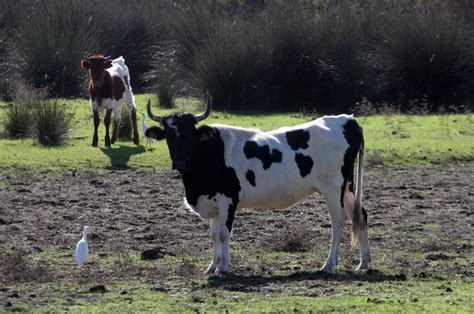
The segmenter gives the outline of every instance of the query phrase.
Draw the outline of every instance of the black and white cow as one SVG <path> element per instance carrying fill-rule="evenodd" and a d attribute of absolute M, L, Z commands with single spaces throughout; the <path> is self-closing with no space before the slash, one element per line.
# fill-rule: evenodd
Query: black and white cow
<path fill-rule="evenodd" d="M 353 228 L 352 236 L 353 244 L 360 242 L 360 263 L 356 269 L 369 268 L 370 254 L 367 230 L 367 213 L 362 207 L 362 161 L 364 144 L 362 129 L 351 115 L 326 116 L 300 125 L 263 132 L 259 130 L 216 124 L 197 127 L 196 124 L 208 116 L 211 109 L 211 102 L 208 98 L 206 111 L 199 115 L 184 113 L 177 113 L 163 117 L 153 114 L 148 101 L 148 114 L 152 120 L 159 122 L 163 127 L 152 126 L 145 131 L 146 136 L 159 140 L 166 139 L 173 167 L 181 173 L 186 195 L 185 200 L 186 205 L 203 219 L 210 220 L 210 226 L 213 243 L 213 257 L 207 271 L 216 273 L 229 271 L 230 256 L 229 249 L 229 242 L 235 211 L 241 208 L 285 208 L 314 192 L 318 191 L 323 194 L 327 202 L 332 225 L 332 237 L 330 251 L 322 270 L 333 273 L 336 269 L 338 251 L 343 227 L 347 216 L 352 220 Z M 354 166 L 358 154 L 357 192 L 354 191 Z"/>

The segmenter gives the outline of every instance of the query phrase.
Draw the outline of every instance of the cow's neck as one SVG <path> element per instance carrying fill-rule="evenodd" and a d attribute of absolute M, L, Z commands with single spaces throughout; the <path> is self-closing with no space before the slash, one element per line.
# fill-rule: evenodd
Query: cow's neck
<path fill-rule="evenodd" d="M 199 150 L 193 156 L 189 170 L 181 172 L 186 192 L 186 199 L 190 205 L 196 206 L 199 196 L 205 195 L 210 199 L 218 193 L 222 194 L 231 199 L 234 206 L 238 205 L 238 194 L 240 190 L 240 183 L 233 168 L 227 167 L 224 157 L 224 143 L 217 129 L 213 139 L 205 143 L 201 143 Z"/>

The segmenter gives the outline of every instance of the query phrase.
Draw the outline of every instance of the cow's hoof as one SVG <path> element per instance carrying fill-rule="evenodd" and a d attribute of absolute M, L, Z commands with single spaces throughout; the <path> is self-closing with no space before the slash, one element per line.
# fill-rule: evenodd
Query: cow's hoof
<path fill-rule="evenodd" d="M 361 261 L 359 265 L 357 266 L 355 270 L 356 272 L 365 270 L 369 269 L 369 262 Z"/>
<path fill-rule="evenodd" d="M 217 267 L 214 272 L 214 275 L 222 275 L 222 276 L 226 275 L 230 273 L 228 268 L 223 268 Z"/>
<path fill-rule="evenodd" d="M 334 265 L 325 264 L 320 270 L 320 271 L 332 274 L 335 274 L 336 272 L 336 266 Z"/>
<path fill-rule="evenodd" d="M 91 147 L 92 145 L 92 147 L 96 147 L 99 145 L 96 143 L 92 143 Z"/>
<path fill-rule="evenodd" d="M 206 274 L 214 274 L 216 271 L 217 267 L 215 266 L 210 266 L 203 272 Z"/>

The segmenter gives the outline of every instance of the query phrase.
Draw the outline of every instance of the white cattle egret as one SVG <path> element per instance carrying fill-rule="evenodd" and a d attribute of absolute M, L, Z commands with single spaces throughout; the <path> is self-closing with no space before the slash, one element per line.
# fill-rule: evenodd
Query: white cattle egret
<path fill-rule="evenodd" d="M 148 128 L 148 127 L 145 120 L 146 118 L 145 112 L 144 114 L 142 111 L 142 126 L 143 132 L 145 136 L 147 142 L 146 144 L 146 148 L 149 145 L 151 149 L 151 145 L 154 139 L 145 135 L 145 133 Z"/>
<path fill-rule="evenodd" d="M 79 268 L 80 267 L 84 264 L 88 255 L 87 235 L 90 231 L 91 228 L 88 226 L 84 226 L 83 235 L 83 236 L 76 246 L 76 260 Z"/>

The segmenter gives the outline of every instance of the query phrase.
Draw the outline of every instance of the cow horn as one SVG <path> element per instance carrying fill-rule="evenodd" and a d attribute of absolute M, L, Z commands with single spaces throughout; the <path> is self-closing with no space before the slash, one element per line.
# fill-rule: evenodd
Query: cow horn
<path fill-rule="evenodd" d="M 211 111 L 212 103 L 212 98 L 208 92 L 207 94 L 207 100 L 206 109 L 204 113 L 197 115 L 194 116 L 197 122 L 201 121 L 207 118 L 209 115 Z"/>
<path fill-rule="evenodd" d="M 163 118 L 160 116 L 156 115 L 151 112 L 151 103 L 150 98 L 147 105 L 147 108 L 148 116 L 153 120 L 157 122 L 162 123 Z"/>

